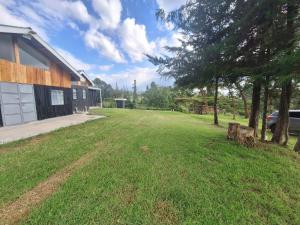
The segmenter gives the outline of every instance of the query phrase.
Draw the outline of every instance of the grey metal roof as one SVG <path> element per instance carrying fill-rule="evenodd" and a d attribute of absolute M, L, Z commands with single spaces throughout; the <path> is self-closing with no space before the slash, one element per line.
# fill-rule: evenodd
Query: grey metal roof
<path fill-rule="evenodd" d="M 46 42 L 34 31 L 29 27 L 21 27 L 5 25 L 0 24 L 0 33 L 19 34 L 28 36 L 33 39 L 37 42 L 49 53 L 53 56 L 61 63 L 71 71 L 78 79 L 78 80 L 82 79 L 82 77 L 78 71 L 68 62 L 53 48 Z"/>

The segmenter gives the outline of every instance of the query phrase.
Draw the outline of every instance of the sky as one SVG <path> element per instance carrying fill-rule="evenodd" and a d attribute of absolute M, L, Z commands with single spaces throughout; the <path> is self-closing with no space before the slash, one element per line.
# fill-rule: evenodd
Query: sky
<path fill-rule="evenodd" d="M 137 86 L 140 91 L 144 90 L 147 85 L 154 81 L 160 85 L 167 86 L 172 85 L 173 81 L 162 78 L 157 74 L 156 69 L 146 58 L 144 54 L 157 55 L 157 56 L 166 54 L 164 46 L 180 46 L 180 39 L 181 35 L 179 32 L 172 30 L 172 24 L 165 24 L 157 20 L 155 14 L 158 8 L 162 8 L 169 11 L 179 8 L 187 0 L 72 0 L 0 0 L 0 23 L 9 25 L 30 27 L 35 31 L 78 70 L 84 69 L 91 79 L 98 77 L 115 87 L 117 82 L 119 88 L 131 89 L 133 80 L 137 79 Z"/>

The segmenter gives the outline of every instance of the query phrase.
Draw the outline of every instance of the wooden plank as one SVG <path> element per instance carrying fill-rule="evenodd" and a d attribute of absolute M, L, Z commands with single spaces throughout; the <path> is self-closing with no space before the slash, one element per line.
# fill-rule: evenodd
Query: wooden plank
<path fill-rule="evenodd" d="M 45 85 L 47 86 L 51 86 L 51 75 L 50 71 L 45 71 L 45 75 L 44 73 L 45 77 Z"/>
<path fill-rule="evenodd" d="M 19 48 L 17 40 L 16 36 L 15 38 L 14 36 L 13 41 L 14 56 L 16 64 L 20 64 L 20 59 Z"/>
<path fill-rule="evenodd" d="M 22 65 L 18 65 L 17 67 L 18 69 L 17 71 L 18 75 L 17 77 L 18 83 L 27 83 L 27 77 L 26 70 L 26 66 Z"/>
<path fill-rule="evenodd" d="M 25 65 L 15 63 L 0 59 L 0 81 L 12 82 L 34 84 L 70 88 L 71 86 L 71 75 L 56 64 L 55 63 L 51 63 L 49 70 L 46 70 Z"/>

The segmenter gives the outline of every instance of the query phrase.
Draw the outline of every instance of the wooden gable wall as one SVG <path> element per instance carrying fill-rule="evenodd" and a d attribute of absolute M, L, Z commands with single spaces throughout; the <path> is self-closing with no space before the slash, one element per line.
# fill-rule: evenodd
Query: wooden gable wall
<path fill-rule="evenodd" d="M 14 48 L 15 62 L 8 61 L 0 58 L 0 82 L 13 82 L 27 84 L 36 84 L 40 85 L 53 86 L 67 88 L 71 88 L 71 75 L 67 71 L 63 69 L 56 63 L 50 61 L 49 70 L 42 69 L 31 66 L 25 65 L 20 64 L 18 47 L 15 38 L 14 41 Z"/>
<path fill-rule="evenodd" d="M 30 66 L 24 65 L 19 64 L 5 60 L 0 59 L 0 81 L 5 82 L 12 82 L 28 84 L 35 84 L 60 87 L 71 88 L 71 77 L 69 73 L 62 69 L 55 63 L 51 63 L 49 70 L 50 71 Z"/>

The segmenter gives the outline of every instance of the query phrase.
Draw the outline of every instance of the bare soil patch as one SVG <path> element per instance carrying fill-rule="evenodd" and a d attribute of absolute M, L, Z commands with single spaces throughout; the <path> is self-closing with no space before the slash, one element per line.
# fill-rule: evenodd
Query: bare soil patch
<path fill-rule="evenodd" d="M 155 217 L 158 219 L 156 220 L 161 222 L 159 223 L 170 225 L 177 224 L 179 223 L 174 207 L 170 202 L 164 200 L 160 200 L 156 202 L 154 210 Z"/>
<path fill-rule="evenodd" d="M 141 146 L 140 149 L 143 153 L 148 154 L 150 150 L 148 147 L 149 146 Z"/>

